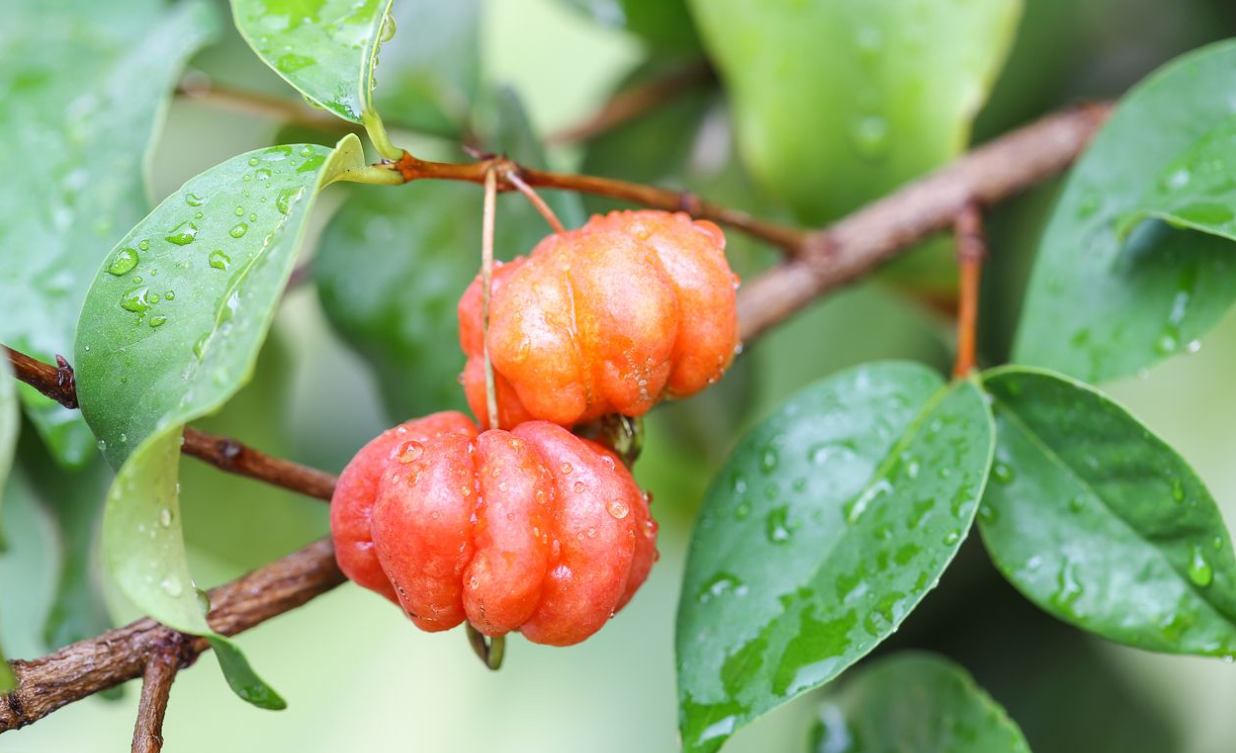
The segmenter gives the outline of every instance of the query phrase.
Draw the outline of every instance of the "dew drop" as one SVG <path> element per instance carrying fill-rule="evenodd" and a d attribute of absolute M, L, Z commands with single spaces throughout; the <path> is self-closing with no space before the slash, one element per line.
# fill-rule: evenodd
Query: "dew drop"
<path fill-rule="evenodd" d="M 208 259 L 210 267 L 221 270 L 226 270 L 229 268 L 231 261 L 230 257 L 220 249 L 216 249 L 210 253 Z"/>
<path fill-rule="evenodd" d="M 179 246 L 185 246 L 191 244 L 195 239 L 198 232 L 197 226 L 193 222 L 186 221 L 177 225 L 170 230 L 165 240 Z"/>
<path fill-rule="evenodd" d="M 160 315 L 156 315 L 151 317 L 150 322 L 150 326 L 154 328 L 158 327 L 166 323 L 167 319 L 165 316 Z"/>
<path fill-rule="evenodd" d="M 120 250 L 113 258 L 107 268 L 107 271 L 114 276 L 120 276 L 126 274 L 134 269 L 138 265 L 139 259 L 138 253 L 134 249 L 126 247 Z"/>
<path fill-rule="evenodd" d="M 192 192 L 185 193 L 185 201 L 189 206 L 196 207 L 202 205 L 204 202 L 204 198 Z"/>
<path fill-rule="evenodd" d="M 409 441 L 402 444 L 397 452 L 396 459 L 403 464 L 409 464 L 420 458 L 424 451 L 424 447 L 421 443 L 414 441 Z"/>
<path fill-rule="evenodd" d="M 240 238 L 244 236 L 248 229 L 248 224 L 241 222 L 232 227 L 229 231 L 229 235 L 233 238 Z"/>
<path fill-rule="evenodd" d="M 1209 586 L 1213 580 L 1213 568 L 1206 557 L 1201 545 L 1194 545 L 1188 569 L 1189 580 L 1195 585 L 1203 588 Z"/>

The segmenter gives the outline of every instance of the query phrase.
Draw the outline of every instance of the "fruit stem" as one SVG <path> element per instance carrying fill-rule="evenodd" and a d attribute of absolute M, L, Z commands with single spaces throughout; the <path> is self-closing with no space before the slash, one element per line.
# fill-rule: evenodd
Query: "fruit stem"
<path fill-rule="evenodd" d="M 553 211 L 534 189 L 529 185 L 514 170 L 508 170 L 503 177 L 528 199 L 547 222 L 555 233 L 565 233 L 565 228 Z"/>
<path fill-rule="evenodd" d="M 488 332 L 494 250 L 494 231 L 496 207 L 497 181 L 496 171 L 491 169 L 486 172 L 485 183 L 482 235 L 482 302 L 483 364 L 485 380 L 488 429 L 499 429 L 499 419 L 494 372 L 488 346 Z"/>
<path fill-rule="evenodd" d="M 503 662 L 505 650 L 505 636 L 498 636 L 488 637 L 481 633 L 470 623 L 465 623 L 466 632 L 469 643 L 478 657 L 487 668 L 493 671 L 499 670 Z"/>
<path fill-rule="evenodd" d="M 977 203 L 969 202 L 957 215 L 954 222 L 954 232 L 959 270 L 959 293 L 957 327 L 957 353 L 953 371 L 954 378 L 965 378 L 976 366 L 976 334 L 978 322 L 978 303 L 981 280 L 982 263 L 987 251 L 981 212 Z"/>

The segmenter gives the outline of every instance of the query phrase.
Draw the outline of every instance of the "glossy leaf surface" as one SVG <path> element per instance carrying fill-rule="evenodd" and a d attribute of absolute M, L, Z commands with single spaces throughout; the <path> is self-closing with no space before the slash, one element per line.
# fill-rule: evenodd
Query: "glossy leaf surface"
<path fill-rule="evenodd" d="M 373 94 L 379 46 L 396 32 L 390 14 L 391 0 L 231 0 L 235 22 L 242 35 L 262 60 L 312 102 L 347 121 L 366 124 L 381 151 L 386 145 L 385 134 L 373 106 Z"/>
<path fill-rule="evenodd" d="M 1223 42 L 1187 54 L 1161 68 L 1128 93 L 1073 170 L 1045 231 L 1028 291 L 1014 351 L 1014 361 L 1048 368 L 1094 383 L 1128 375 L 1183 350 L 1215 324 L 1236 298 L 1236 247 L 1218 233 L 1234 206 L 1229 203 L 1231 169 L 1224 162 L 1231 153 L 1229 136 L 1236 100 L 1215 94 L 1236 89 L 1236 42 Z M 1162 222 L 1136 222 L 1148 214 L 1209 231 L 1204 233 L 1173 229 Z"/>
<path fill-rule="evenodd" d="M 795 396 L 743 438 L 707 494 L 692 540 L 677 621 L 677 652 L 681 730 L 687 751 L 716 750 L 729 735 L 761 714 L 835 677 L 890 635 L 936 583 L 970 529 L 991 460 L 993 430 L 985 402 L 973 382 L 945 386 L 937 373 L 913 363 L 887 362 L 854 368 L 812 385 Z"/>
<path fill-rule="evenodd" d="M 168 8 L 164 3 L 124 0 L 104 5 L 84 0 L 49 4 L 14 0 L 0 4 L 0 29 L 21 29 L 20 33 L 0 35 L 0 140 L 0 172 L 12 178 L 0 183 L 0 294 L 5 309 L 0 319 L 0 342 L 50 363 L 56 354 L 70 355 L 78 313 L 97 266 L 122 233 L 147 213 L 150 203 L 145 180 L 145 164 L 165 108 L 186 60 L 216 34 L 216 17 L 206 2 L 187 2 Z M 94 439 L 80 416 L 25 386 L 20 390 L 28 415 L 56 458 L 69 467 L 83 467 L 94 453 Z"/>
<path fill-rule="evenodd" d="M 858 669 L 855 675 L 844 680 L 839 690 L 828 693 L 819 710 L 819 720 L 812 729 L 810 751 L 819 753 L 1030 753 L 1030 748 L 1018 726 L 964 669 L 945 658 L 925 653 L 903 651 Z"/>
<path fill-rule="evenodd" d="M 216 410 L 249 379 L 295 260 L 295 253 L 317 191 L 344 170 L 363 164 L 358 139 L 348 135 L 335 151 L 312 145 L 278 146 L 239 155 L 195 177 L 158 207 L 120 242 L 105 262 L 88 294 L 79 325 L 75 360 L 82 411 L 101 442 L 106 457 L 120 469 L 108 497 L 103 526 L 105 554 L 114 577 L 129 598 L 161 622 L 189 633 L 211 634 L 186 562 L 178 501 L 178 467 L 182 425 Z M 246 699 L 280 705 L 276 697 L 252 689 L 261 682 L 254 677 L 228 679 L 234 685 L 249 688 Z M 228 661 L 223 668 L 247 668 L 244 662 Z"/>
<path fill-rule="evenodd" d="M 1236 654 L 1236 566 L 1230 538 L 1216 504 L 1200 479 L 1175 451 L 1114 402 L 1092 388 L 1068 378 L 1040 370 L 1010 367 L 986 373 L 983 384 L 993 397 L 998 440 L 996 460 L 980 514 L 980 531 L 996 566 L 1027 597 L 1054 616 L 1112 640 L 1154 651 L 1222 656 Z"/>

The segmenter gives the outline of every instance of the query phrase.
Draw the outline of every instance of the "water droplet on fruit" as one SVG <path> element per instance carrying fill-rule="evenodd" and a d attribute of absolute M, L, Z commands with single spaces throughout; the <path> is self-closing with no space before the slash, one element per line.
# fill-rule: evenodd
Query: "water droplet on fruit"
<path fill-rule="evenodd" d="M 566 475 L 571 473 L 574 467 L 569 463 L 563 463 L 560 468 L 562 474 Z"/>
<path fill-rule="evenodd" d="M 607 510 L 611 516 L 617 519 L 624 519 L 629 513 L 629 506 L 620 499 L 615 499 L 607 502 Z"/>
<path fill-rule="evenodd" d="M 421 443 L 414 441 L 408 441 L 401 445 L 397 453 L 396 457 L 399 462 L 403 464 L 411 463 L 418 459 L 423 453 L 424 447 Z"/>

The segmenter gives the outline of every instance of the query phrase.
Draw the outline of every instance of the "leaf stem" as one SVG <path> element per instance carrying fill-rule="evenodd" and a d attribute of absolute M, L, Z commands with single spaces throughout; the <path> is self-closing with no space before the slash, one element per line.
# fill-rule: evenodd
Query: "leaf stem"
<path fill-rule="evenodd" d="M 494 371 L 488 347 L 488 334 L 494 250 L 494 231 L 496 208 L 497 178 L 496 171 L 491 169 L 486 173 L 483 212 L 481 277 L 482 275 L 482 340 L 483 364 L 485 380 L 488 428 L 494 429 L 500 428 Z"/>
<path fill-rule="evenodd" d="M 565 228 L 553 211 L 538 193 L 515 173 L 509 173 L 504 176 L 537 210 L 547 222 L 555 233 L 565 233 Z"/>
<path fill-rule="evenodd" d="M 970 202 L 959 212 L 954 222 L 954 232 L 959 270 L 959 299 L 957 323 L 957 353 L 952 375 L 958 379 L 966 377 L 976 367 L 976 348 L 979 296 L 981 281 L 982 263 L 987 251 L 981 212 L 978 204 Z"/>

